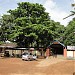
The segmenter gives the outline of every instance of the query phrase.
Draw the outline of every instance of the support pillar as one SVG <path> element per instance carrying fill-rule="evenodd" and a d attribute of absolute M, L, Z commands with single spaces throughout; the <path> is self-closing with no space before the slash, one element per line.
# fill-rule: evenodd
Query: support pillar
<path fill-rule="evenodd" d="M 50 55 L 50 49 L 48 47 L 46 50 L 46 57 L 49 57 Z"/>
<path fill-rule="evenodd" d="M 68 49 L 64 48 L 64 57 L 67 57 L 67 50 Z"/>

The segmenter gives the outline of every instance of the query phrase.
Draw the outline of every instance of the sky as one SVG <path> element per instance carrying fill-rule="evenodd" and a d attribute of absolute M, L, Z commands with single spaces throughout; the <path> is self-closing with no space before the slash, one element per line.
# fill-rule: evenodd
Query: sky
<path fill-rule="evenodd" d="M 7 11 L 10 9 L 16 9 L 18 5 L 17 4 L 17 3 L 22 2 L 28 2 L 33 3 L 37 3 L 42 4 L 45 8 L 47 13 L 48 11 L 50 18 L 56 22 L 61 22 L 59 23 L 65 26 L 67 26 L 67 25 L 73 18 L 74 17 L 75 17 L 75 16 L 73 16 L 68 18 L 64 20 L 62 19 L 65 17 L 69 15 L 70 14 L 72 14 L 69 12 L 73 10 L 73 7 L 70 5 L 75 2 L 75 0 L 0 0 L 0 16 L 4 15 L 2 14 L 7 14 Z"/>

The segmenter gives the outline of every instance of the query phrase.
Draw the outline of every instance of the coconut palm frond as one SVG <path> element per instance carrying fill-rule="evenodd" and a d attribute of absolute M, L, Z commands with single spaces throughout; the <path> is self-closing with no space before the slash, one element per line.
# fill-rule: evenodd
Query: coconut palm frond
<path fill-rule="evenodd" d="M 70 14 L 70 15 L 64 18 L 63 19 L 63 20 L 69 17 L 74 15 L 75 14 Z"/>
<path fill-rule="evenodd" d="M 75 4 L 71 4 L 72 8 L 73 6 L 74 8 Z"/>
<path fill-rule="evenodd" d="M 75 15 L 75 11 L 71 11 L 69 12 L 73 13 L 68 16 L 64 18 L 63 19 L 63 20 L 71 16 Z"/>

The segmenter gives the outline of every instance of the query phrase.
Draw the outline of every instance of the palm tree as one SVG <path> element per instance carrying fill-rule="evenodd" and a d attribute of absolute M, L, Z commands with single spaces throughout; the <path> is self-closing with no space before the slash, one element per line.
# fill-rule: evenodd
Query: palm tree
<path fill-rule="evenodd" d="M 75 15 L 75 11 L 69 11 L 72 13 L 70 15 L 64 18 L 63 19 L 63 20 L 71 16 Z M 75 4 L 72 4 L 72 8 L 73 7 L 75 6 Z M 74 9 L 75 9 L 75 8 L 74 8 Z"/>

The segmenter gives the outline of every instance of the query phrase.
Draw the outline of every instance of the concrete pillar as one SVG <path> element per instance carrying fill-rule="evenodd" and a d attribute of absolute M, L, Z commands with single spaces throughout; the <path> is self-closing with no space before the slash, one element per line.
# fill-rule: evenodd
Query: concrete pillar
<path fill-rule="evenodd" d="M 46 57 L 49 57 L 50 55 L 50 49 L 48 47 L 46 50 Z"/>
<path fill-rule="evenodd" d="M 73 52 L 73 59 L 74 57 L 74 50 Z"/>
<path fill-rule="evenodd" d="M 64 52 L 62 53 L 64 53 L 64 57 L 67 57 L 67 50 L 68 49 L 64 48 Z"/>
<path fill-rule="evenodd" d="M 74 59 L 75 57 L 75 51 L 73 51 L 74 53 Z"/>

